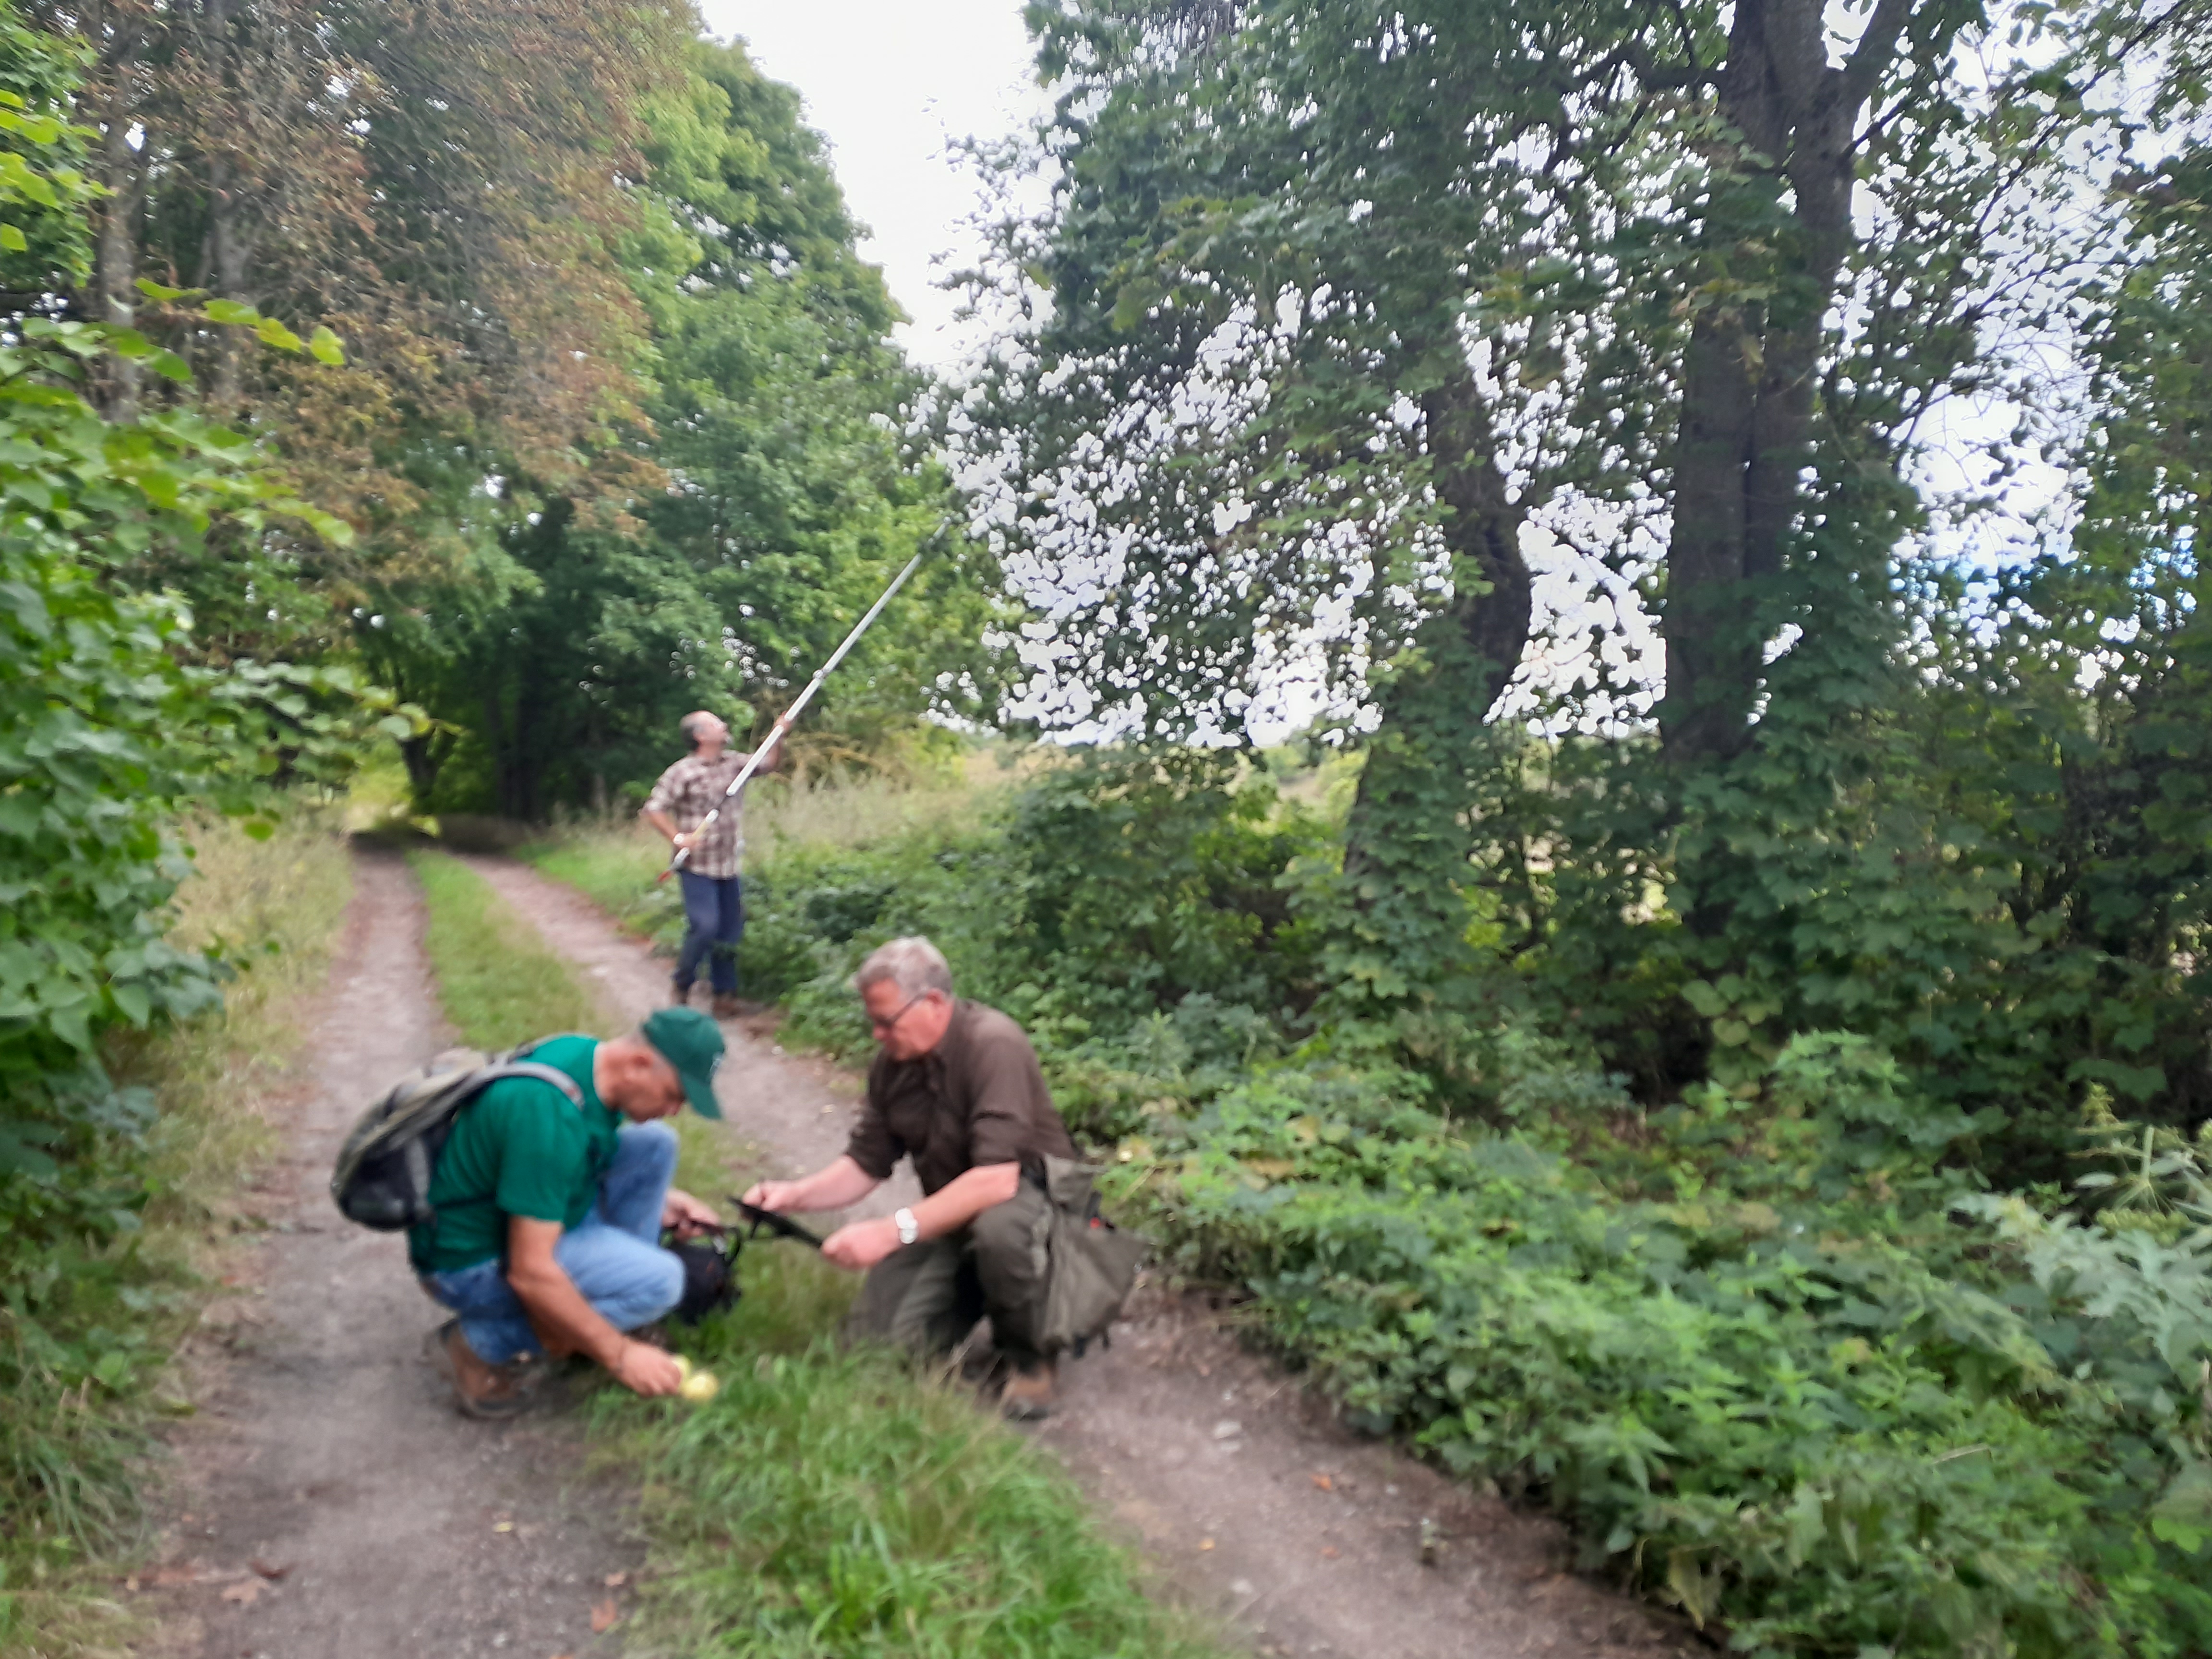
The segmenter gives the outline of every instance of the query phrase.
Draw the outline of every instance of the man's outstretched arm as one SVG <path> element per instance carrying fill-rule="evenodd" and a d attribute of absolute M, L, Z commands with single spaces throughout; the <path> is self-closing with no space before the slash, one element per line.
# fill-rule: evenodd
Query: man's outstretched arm
<path fill-rule="evenodd" d="M 554 1255 L 564 1230 L 559 1223 L 515 1216 L 509 1218 L 507 1278 L 543 1340 L 550 1338 L 549 1345 L 589 1355 L 631 1390 L 643 1395 L 672 1395 L 681 1387 L 681 1375 L 672 1357 L 615 1328 L 580 1292 Z"/>
<path fill-rule="evenodd" d="M 781 1213 L 805 1212 L 845 1208 L 867 1196 L 882 1182 L 862 1168 L 849 1154 L 844 1154 L 820 1170 L 798 1180 L 761 1182 L 744 1194 L 744 1202 Z"/>

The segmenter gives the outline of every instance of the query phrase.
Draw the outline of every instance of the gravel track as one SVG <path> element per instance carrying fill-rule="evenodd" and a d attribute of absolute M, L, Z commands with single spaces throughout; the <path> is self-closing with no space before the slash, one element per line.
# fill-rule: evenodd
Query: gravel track
<path fill-rule="evenodd" d="M 606 1578 L 634 1570 L 644 1552 L 626 1525 L 625 1493 L 583 1479 L 580 1427 L 564 1401 L 508 1425 L 464 1420 L 422 1355 L 423 1336 L 444 1317 L 415 1285 L 399 1236 L 370 1233 L 338 1218 L 327 1194 L 328 1174 L 346 1128 L 374 1091 L 448 1044 L 422 946 L 423 905 L 399 856 L 368 848 L 357 855 L 356 890 L 329 983 L 317 1009 L 301 1089 L 276 1114 L 285 1141 L 278 1161 L 248 1195 L 248 1213 L 267 1231 L 238 1254 L 186 1358 L 201 1382 L 199 1411 L 170 1437 L 179 1463 L 155 1565 L 133 1581 L 135 1611 L 150 1617 L 147 1653 L 173 1659 L 431 1659 L 431 1656 L 611 1656 L 620 1651 L 621 1627 L 594 1636 L 592 1607 L 622 1601 Z"/>

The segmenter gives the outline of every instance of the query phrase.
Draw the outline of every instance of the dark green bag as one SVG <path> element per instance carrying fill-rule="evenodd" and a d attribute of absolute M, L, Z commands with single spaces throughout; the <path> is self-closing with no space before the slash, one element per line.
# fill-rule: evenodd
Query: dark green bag
<path fill-rule="evenodd" d="M 1042 1242 L 1048 1261 L 1043 1289 L 1032 1328 L 1037 1350 L 1049 1358 L 1068 1351 L 1079 1359 L 1092 1340 L 1105 1345 L 1110 1323 L 1120 1316 L 1149 1244 L 1142 1236 L 1117 1228 L 1102 1216 L 1094 1182 L 1097 1167 L 1046 1155 L 1042 1160 L 1047 1215 Z"/>

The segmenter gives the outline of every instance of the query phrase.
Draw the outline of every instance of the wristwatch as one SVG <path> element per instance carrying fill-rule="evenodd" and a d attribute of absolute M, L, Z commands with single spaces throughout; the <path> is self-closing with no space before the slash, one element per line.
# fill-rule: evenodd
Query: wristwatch
<path fill-rule="evenodd" d="M 902 1206 L 894 1212 L 892 1218 L 901 1246 L 908 1246 L 915 1243 L 919 1237 L 919 1223 L 912 1209 Z"/>

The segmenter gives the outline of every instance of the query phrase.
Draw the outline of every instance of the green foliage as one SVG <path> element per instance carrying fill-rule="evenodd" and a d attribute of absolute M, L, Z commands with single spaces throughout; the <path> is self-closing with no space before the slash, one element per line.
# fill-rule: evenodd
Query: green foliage
<path fill-rule="evenodd" d="M 1099 754 L 1048 771 L 967 819 L 866 842 L 756 842 L 746 960 L 752 989 L 785 996 L 787 1036 L 864 1050 L 843 977 L 866 947 L 893 932 L 927 931 L 948 950 L 960 988 L 1028 1019 L 1065 1112 L 1091 1143 L 1118 1143 L 1115 1184 L 1186 1275 L 1246 1304 L 1255 1329 L 1373 1431 L 1401 1434 L 1454 1473 L 1551 1504 L 1571 1522 L 1588 1567 L 1627 1577 L 1748 1653 L 2191 1655 L 2212 1642 L 2212 1598 L 2203 1588 L 2212 1431 L 2212 1246 L 2203 1146 L 2171 1131 L 2094 1121 L 2093 1219 L 1989 1189 L 1978 1167 L 2003 1119 L 1927 1091 L 1926 1074 L 1856 1033 L 1806 1031 L 1768 1047 L 1750 981 L 1678 975 L 1665 988 L 1704 1019 L 1745 1024 L 1730 1072 L 1650 1103 L 1590 1063 L 1587 1039 L 1547 1032 L 1526 1011 L 1486 1026 L 1463 1008 L 1450 1063 L 1377 1064 L 1416 1047 L 1401 1014 L 1379 1028 L 1328 1012 L 1327 960 L 1305 949 L 1281 884 L 1314 850 L 1314 826 L 1218 757 Z M 1471 939 L 1496 950 L 1515 932 L 1506 884 Z M 1556 768 L 1528 781 L 1572 785 Z"/>
<path fill-rule="evenodd" d="M 181 413 L 121 427 L 102 421 L 72 388 L 82 364 L 106 351 L 101 332 L 78 325 L 29 323 L 0 356 L 0 480 L 9 502 L 0 521 L 0 1067 L 11 1106 L 0 1122 L 0 1181 L 52 1182 L 74 1133 L 125 1127 L 131 1110 L 106 1092 L 88 1060 L 102 1029 L 189 1016 L 216 1000 L 216 961 L 166 943 L 163 907 L 188 866 L 167 828 L 181 808 L 203 802 L 249 812 L 273 779 L 335 779 L 350 764 L 363 719 L 390 700 L 366 691 L 346 669 L 240 664 L 220 670 L 179 661 L 191 618 L 173 599 L 135 594 L 118 583 L 117 572 L 149 545 L 197 538 L 216 514 L 246 531 L 293 503 L 252 467 L 244 441 Z"/>
<path fill-rule="evenodd" d="M 1936 1163 L 1968 1124 L 1933 1119 L 1901 1092 L 1896 1067 L 1853 1038 L 1800 1037 L 1752 1091 L 1707 1090 L 1656 1114 L 1524 1046 L 1502 1092 L 1519 1133 L 1504 1138 L 1425 1109 L 1418 1079 L 1311 1067 L 1262 1072 L 1188 1119 L 1159 1121 L 1143 1146 L 1139 1199 L 1193 1273 L 1249 1291 L 1272 1340 L 1309 1364 L 1371 1428 L 1402 1431 L 1451 1469 L 1544 1496 L 1574 1522 L 1589 1565 L 1608 1562 L 1750 1651 L 2022 1652 L 2189 1653 L 2212 1638 L 2212 1602 L 2191 1560 L 2208 1419 L 2193 1383 L 2212 1342 L 2212 1259 L 2164 1248 L 2142 1231 L 2104 1234 L 1972 1194 Z M 1996 1231 L 1965 1229 L 1946 1217 L 1954 1203 L 2006 1218 Z"/>
<path fill-rule="evenodd" d="M 240 1177 L 268 1151 L 259 1106 L 281 1083 L 302 1037 L 299 1023 L 344 912 L 349 875 L 348 850 L 319 815 L 294 811 L 276 821 L 274 836 L 255 840 L 235 821 L 196 826 L 193 869 L 176 897 L 179 945 L 225 942 L 240 970 L 221 1009 L 161 1031 L 111 1033 L 101 1056 L 138 1109 L 124 1127 L 73 1143 L 64 1185 L 15 1178 L 4 1188 L 9 1230 L 0 1239 L 0 1645 L 64 1656 L 111 1646 L 105 1628 L 107 1583 L 87 1583 L 88 1562 L 135 1542 L 149 1424 L 183 1405 L 169 1364 L 210 1288 L 200 1270 L 209 1237 L 229 1231 Z"/>
<path fill-rule="evenodd" d="M 982 549 L 942 531 L 958 514 L 944 475 L 907 436 L 926 386 L 884 337 L 896 315 L 876 270 L 858 260 L 855 229 L 816 135 L 801 125 L 796 94 L 760 75 L 740 46 L 698 42 L 684 53 L 683 74 L 643 109 L 647 141 L 638 216 L 617 248 L 651 329 L 650 382 L 641 401 L 655 434 L 636 450 L 667 476 L 629 495 L 620 512 L 526 473 L 483 512 L 487 537 L 474 582 L 447 603 L 398 583 L 362 643 L 373 663 L 450 726 L 410 746 L 420 805 L 542 821 L 554 807 L 635 799 L 678 751 L 677 720 L 701 705 L 725 713 L 742 744 L 782 708 L 919 546 L 932 556 L 815 704 L 793 749 L 803 769 L 884 763 L 945 742 L 922 714 L 993 717 L 999 673 L 984 635 L 1001 618 L 996 570 Z"/>

